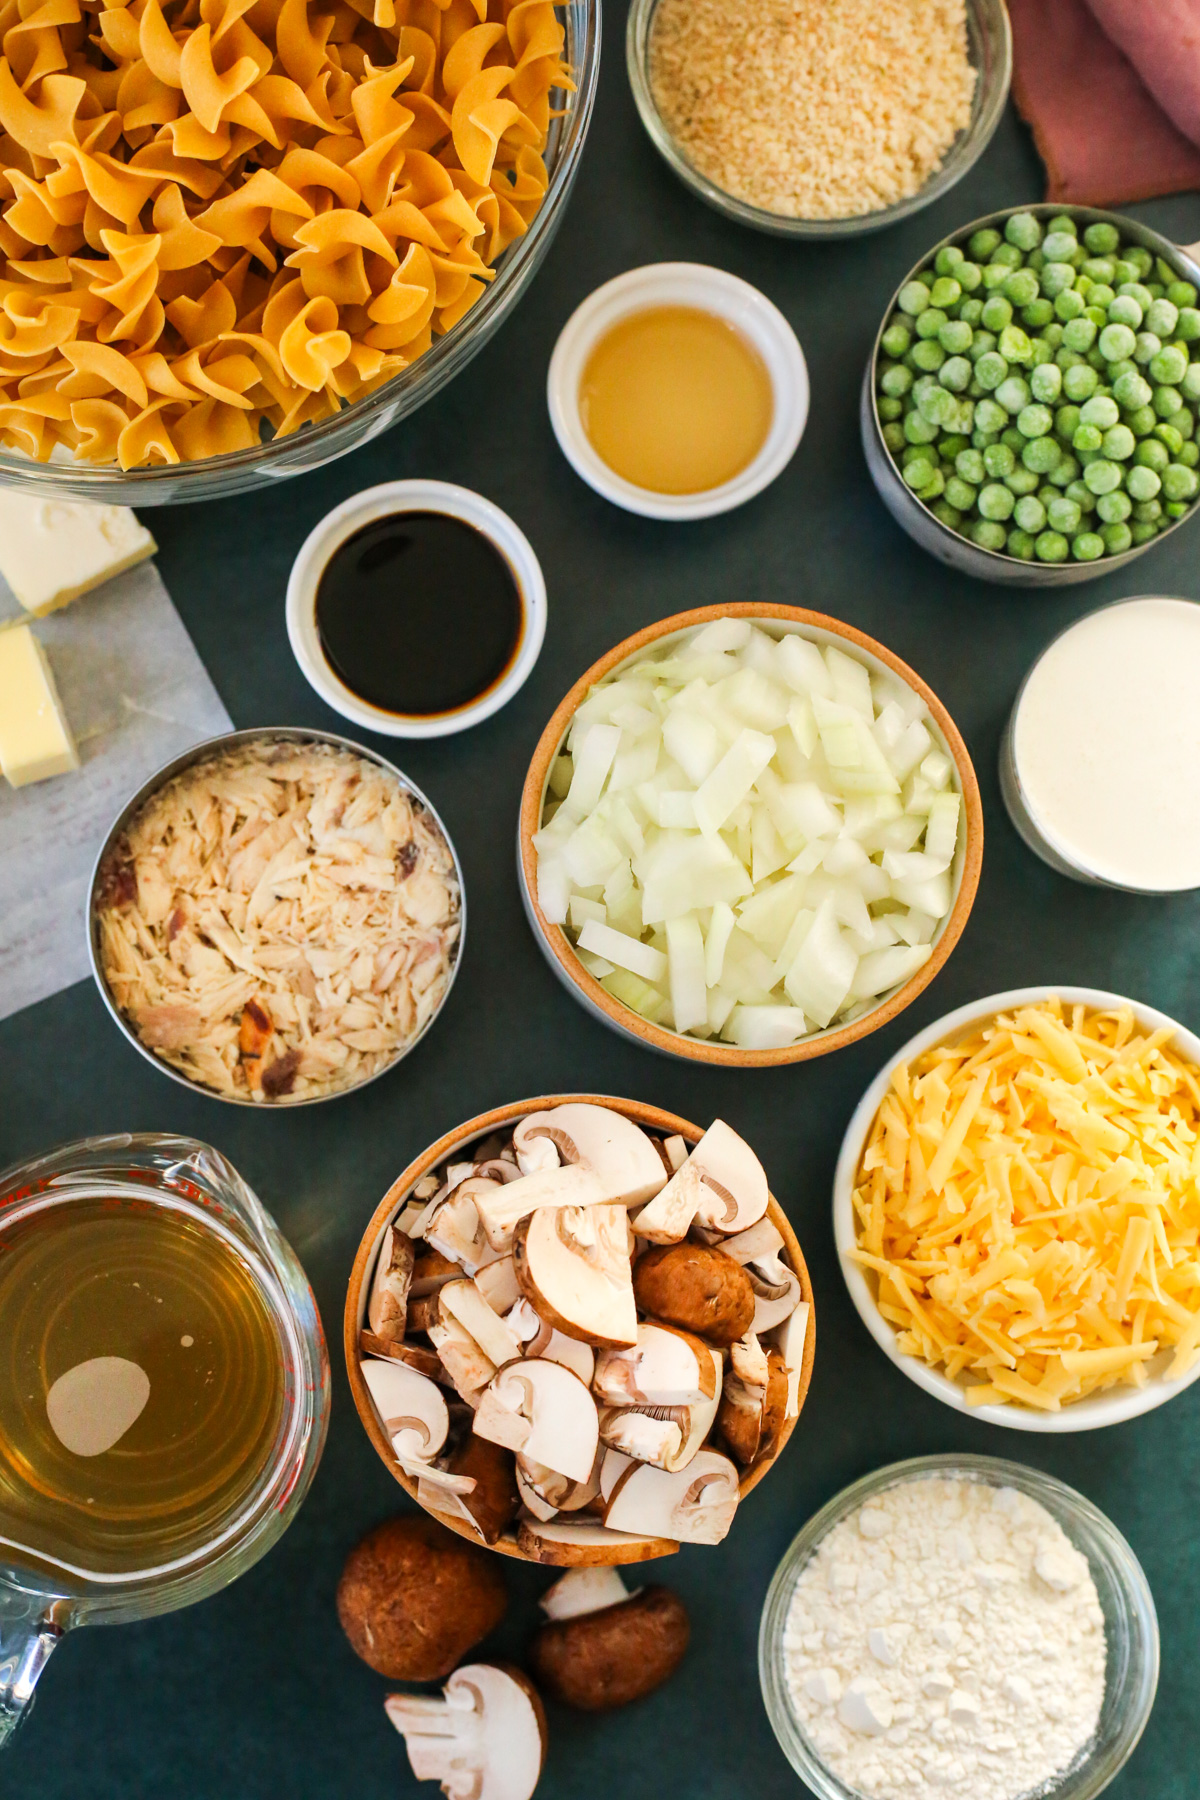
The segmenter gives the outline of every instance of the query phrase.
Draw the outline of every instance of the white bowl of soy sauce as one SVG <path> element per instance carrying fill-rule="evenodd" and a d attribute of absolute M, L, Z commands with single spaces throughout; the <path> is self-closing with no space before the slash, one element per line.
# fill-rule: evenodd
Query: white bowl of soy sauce
<path fill-rule="evenodd" d="M 432 738 L 461 731 L 491 716 L 521 688 L 537 660 L 545 634 L 547 606 L 544 578 L 531 544 L 512 519 L 493 503 L 468 489 L 430 479 L 389 482 L 362 491 L 326 514 L 305 541 L 293 565 L 287 589 L 287 626 L 292 649 L 308 682 L 335 711 L 359 725 L 394 738 Z"/>

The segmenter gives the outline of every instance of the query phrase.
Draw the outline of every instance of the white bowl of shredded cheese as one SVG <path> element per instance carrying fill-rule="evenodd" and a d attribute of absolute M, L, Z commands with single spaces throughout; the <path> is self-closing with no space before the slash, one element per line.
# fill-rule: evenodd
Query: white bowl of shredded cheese
<path fill-rule="evenodd" d="M 1193 1228 L 1200 1223 L 1200 1038 L 1151 1006 L 1091 987 L 1037 986 L 1003 992 L 959 1008 L 918 1033 L 882 1068 L 861 1099 L 845 1133 L 834 1179 L 833 1217 L 836 1246 L 851 1299 L 875 1341 L 909 1379 L 941 1401 L 990 1423 L 1033 1432 L 1074 1432 L 1124 1422 L 1163 1404 L 1200 1377 L 1200 1267 Z M 953 1051 L 1002 1015 L 1023 1020 L 1016 1032 L 1005 1026 L 966 1058 Z M 928 1058 L 916 1084 L 907 1075 L 917 1060 L 945 1045 L 947 1059 Z M 1059 1002 L 1061 1031 L 1045 1008 Z"/>

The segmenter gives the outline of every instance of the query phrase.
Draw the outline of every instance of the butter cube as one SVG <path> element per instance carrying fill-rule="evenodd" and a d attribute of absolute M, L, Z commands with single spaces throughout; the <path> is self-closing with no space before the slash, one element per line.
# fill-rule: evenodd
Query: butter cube
<path fill-rule="evenodd" d="M 63 606 L 155 553 L 155 541 L 129 508 L 36 497 L 14 489 L 0 488 L 0 571 L 25 611 L 40 617 Z"/>
<path fill-rule="evenodd" d="M 56 692 L 53 676 L 43 648 L 27 624 L 0 630 L 0 771 L 14 789 L 79 768 L 79 757 Z"/>

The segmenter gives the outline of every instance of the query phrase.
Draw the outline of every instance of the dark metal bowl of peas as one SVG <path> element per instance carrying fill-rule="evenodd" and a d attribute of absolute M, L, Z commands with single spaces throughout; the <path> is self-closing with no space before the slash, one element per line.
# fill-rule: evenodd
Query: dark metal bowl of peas
<path fill-rule="evenodd" d="M 888 509 L 911 537 L 943 562 L 981 579 L 1014 585 L 1055 586 L 1081 582 L 1123 566 L 1193 514 L 1200 491 L 1200 267 L 1193 254 L 1129 218 L 1092 209 L 1041 204 L 989 215 L 953 233 L 921 260 L 893 296 L 868 362 L 860 405 L 863 443 L 873 480 Z"/>

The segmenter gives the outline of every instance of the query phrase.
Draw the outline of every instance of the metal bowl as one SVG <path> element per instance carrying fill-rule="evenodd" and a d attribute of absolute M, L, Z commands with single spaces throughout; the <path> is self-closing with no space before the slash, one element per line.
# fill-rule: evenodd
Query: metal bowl
<path fill-rule="evenodd" d="M 1179 270 L 1181 276 L 1200 287 L 1200 244 L 1180 246 L 1148 227 L 1119 213 L 1072 205 L 1037 203 L 991 213 L 955 230 L 924 254 L 896 287 L 884 314 L 865 369 L 860 402 L 860 424 L 864 452 L 874 485 L 893 518 L 921 548 L 959 572 L 1001 585 L 1050 588 L 1079 584 L 1123 568 L 1188 523 L 1200 505 L 1200 500 L 1172 525 L 1147 542 L 1116 555 L 1106 555 L 1091 563 L 1071 562 L 1059 564 L 1028 562 L 977 546 L 941 522 L 905 485 L 897 462 L 885 442 L 876 404 L 875 377 L 883 331 L 896 310 L 900 289 L 930 263 L 942 248 L 963 243 L 977 230 L 990 227 L 1003 231 L 1005 222 L 1016 213 L 1030 213 L 1043 220 L 1067 213 L 1084 225 L 1103 221 L 1115 225 L 1124 237 L 1147 248 Z"/>
<path fill-rule="evenodd" d="M 545 156 L 549 182 L 543 202 L 527 233 L 510 246 L 496 266 L 496 278 L 462 321 L 434 343 L 431 349 L 381 388 L 323 421 L 242 451 L 173 466 L 148 466 L 126 471 L 71 462 L 39 464 L 12 452 L 0 452 L 0 482 L 45 499 L 54 496 L 137 506 L 198 501 L 248 491 L 316 468 L 362 446 L 417 409 L 463 369 L 510 314 L 548 251 L 576 177 L 596 95 L 601 45 L 601 0 L 565 0 L 562 10 L 566 34 L 564 58 L 571 68 L 576 91 L 554 95 L 562 115 L 552 120 Z"/>
<path fill-rule="evenodd" d="M 229 732 L 200 742 L 165 764 L 139 788 L 118 814 L 103 841 L 89 881 L 85 924 L 91 969 L 104 1006 L 126 1039 L 151 1066 L 191 1092 L 223 1103 L 269 1111 L 289 1110 L 322 1103 L 355 1093 L 387 1074 L 423 1040 L 444 1008 L 461 964 L 466 932 L 466 891 L 462 868 L 455 846 L 438 812 L 420 788 L 396 766 L 371 749 L 338 734 L 308 728 L 260 727 Z M 204 759 L 227 749 L 255 742 L 329 745 L 347 751 L 389 773 L 430 816 L 448 847 L 459 886 L 459 934 L 442 999 L 419 1032 L 380 1069 L 360 1082 L 327 1093 L 296 1100 L 257 1102 L 243 1096 L 220 1093 L 188 1077 L 143 1043 L 118 1005 L 106 982 L 100 957 L 96 901 L 102 870 L 110 852 L 145 803 L 172 778 Z"/>
<path fill-rule="evenodd" d="M 655 102 L 649 74 L 650 46 L 658 0 L 631 0 L 626 36 L 627 72 L 637 109 L 651 142 L 678 178 L 705 202 L 734 221 L 778 236 L 815 239 L 857 236 L 884 228 L 928 206 L 960 181 L 986 149 L 998 125 L 1007 101 L 1012 71 L 1012 37 L 1005 0 L 966 0 L 968 57 L 978 73 L 969 122 L 923 187 L 914 195 L 881 210 L 839 219 L 805 219 L 788 217 L 754 206 L 724 191 L 695 167 L 669 130 Z"/>

